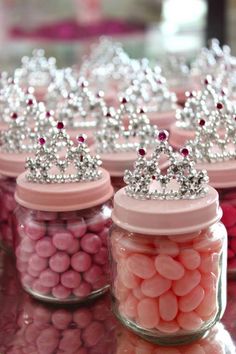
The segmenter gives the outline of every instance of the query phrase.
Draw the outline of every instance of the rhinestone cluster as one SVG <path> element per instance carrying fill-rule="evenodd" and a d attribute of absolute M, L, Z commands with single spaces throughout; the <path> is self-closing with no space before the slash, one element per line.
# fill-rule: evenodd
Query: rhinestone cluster
<path fill-rule="evenodd" d="M 78 144 L 77 146 L 71 141 L 69 136 L 65 131 L 63 122 L 58 122 L 56 127 L 50 130 L 50 135 L 46 138 L 42 136 L 38 139 L 38 146 L 35 152 L 35 157 L 27 159 L 26 165 L 27 173 L 27 179 L 32 182 L 39 183 L 65 183 L 85 181 L 93 181 L 101 178 L 101 172 L 98 168 L 101 164 L 100 156 L 91 156 L 86 141 L 86 136 L 82 135 L 77 137 Z"/>
<path fill-rule="evenodd" d="M 196 171 L 194 162 L 190 159 L 190 150 L 186 147 L 175 153 L 168 142 L 168 131 L 160 131 L 157 136 L 156 145 L 150 159 L 146 157 L 146 150 L 142 145 L 138 149 L 138 158 L 135 163 L 133 171 L 127 170 L 125 171 L 124 180 L 127 185 L 126 190 L 127 195 L 137 199 L 193 199 L 201 197 L 205 195 L 207 191 L 208 176 L 206 171 Z M 168 156 L 169 160 L 169 163 L 166 174 L 162 174 L 158 166 L 158 163 L 162 155 Z"/>
<path fill-rule="evenodd" d="M 96 96 L 88 89 L 88 83 L 84 80 L 80 80 L 77 84 L 77 91 L 69 93 L 68 98 L 59 104 L 56 112 L 59 119 L 64 121 L 68 129 L 79 128 L 94 128 L 100 126 L 102 118 L 106 109 L 106 105 L 103 99 L 103 94 L 99 92 Z"/>
<path fill-rule="evenodd" d="M 187 92 L 187 99 L 185 105 L 183 109 L 178 109 L 176 113 L 177 126 L 183 129 L 194 130 L 198 126 L 198 122 L 202 119 L 208 119 L 208 117 L 216 108 L 218 101 L 223 105 L 223 109 L 224 113 L 228 114 L 232 114 L 236 111 L 232 103 L 228 98 L 224 91 L 218 92 L 217 91 L 214 85 L 214 81 L 211 76 L 207 76 L 204 80 L 204 88 L 200 91 Z"/>
<path fill-rule="evenodd" d="M 138 147 L 140 143 L 145 146 L 148 147 L 152 146 L 155 137 L 157 132 L 157 127 L 151 125 L 143 109 L 139 109 L 136 113 L 135 111 L 129 109 L 129 102 L 124 96 L 121 100 L 120 108 L 115 112 L 107 111 L 106 116 L 103 120 L 103 123 L 101 127 L 97 132 L 96 136 L 97 150 L 102 153 L 133 151 Z M 128 122 L 128 126 L 126 129 L 124 122 L 126 119 Z"/>
<path fill-rule="evenodd" d="M 55 74 L 57 69 L 56 64 L 56 59 L 52 57 L 47 59 L 45 56 L 44 50 L 40 49 L 33 50 L 32 57 L 26 56 L 22 58 L 22 63 L 21 67 L 16 69 L 14 78 L 21 84 L 28 86 L 40 87 L 49 84 L 53 78 Z"/>
<path fill-rule="evenodd" d="M 195 139 L 186 143 L 192 150 L 193 155 L 198 162 L 208 162 L 212 163 L 217 162 L 234 159 L 236 158 L 236 124 L 235 115 L 229 114 L 224 113 L 224 105 L 219 101 L 216 105 L 216 110 L 211 113 L 207 120 L 201 119 L 195 134 Z"/>

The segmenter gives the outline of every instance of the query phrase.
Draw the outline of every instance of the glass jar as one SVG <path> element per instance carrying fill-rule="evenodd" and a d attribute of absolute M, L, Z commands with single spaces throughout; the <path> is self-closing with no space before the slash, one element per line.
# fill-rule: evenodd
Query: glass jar
<path fill-rule="evenodd" d="M 228 236 L 228 275 L 235 277 L 236 275 L 236 187 L 232 188 L 218 189 L 220 201 L 220 205 L 223 211 L 223 215 L 222 220 L 227 230 Z"/>
<path fill-rule="evenodd" d="M 14 218 L 13 214 L 16 206 L 16 203 L 14 197 L 15 190 L 16 184 L 16 179 L 12 177 L 6 177 L 2 176 L 0 179 L 0 193 L 1 197 L 0 220 L 0 244 L 3 249 L 7 251 L 12 251 L 15 238 L 14 221 L 13 223 Z"/>
<path fill-rule="evenodd" d="M 108 270 L 107 239 L 108 229 L 111 224 L 111 204 L 110 199 L 113 193 L 108 172 L 103 170 L 103 177 L 99 180 L 90 182 L 66 183 L 62 186 L 57 184 L 43 184 L 31 183 L 27 181 L 24 174 L 20 175 L 17 181 L 16 199 L 19 204 L 16 213 L 18 232 L 18 238 L 15 251 L 17 267 L 23 288 L 34 297 L 44 301 L 70 303 L 84 301 L 102 294 L 107 290 L 109 285 L 108 276 Z"/>
<path fill-rule="evenodd" d="M 111 232 L 109 248 L 111 253 L 113 310 L 116 315 L 123 324 L 146 339 L 162 345 L 188 343 L 201 337 L 220 320 L 224 312 L 226 304 L 226 269 L 227 235 L 224 225 L 218 221 L 221 216 L 216 189 L 210 188 L 206 196 L 195 200 L 135 200 L 127 195 L 124 188 L 115 194 L 112 218 L 114 223 Z"/>

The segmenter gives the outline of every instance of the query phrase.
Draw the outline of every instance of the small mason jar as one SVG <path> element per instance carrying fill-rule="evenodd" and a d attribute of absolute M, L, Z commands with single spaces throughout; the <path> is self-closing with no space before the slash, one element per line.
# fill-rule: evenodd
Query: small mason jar
<path fill-rule="evenodd" d="M 220 220 L 222 213 L 219 207 L 219 199 L 217 191 L 210 186 L 205 196 L 195 199 L 162 200 L 158 199 L 134 199 L 127 195 L 124 188 L 117 192 L 114 197 L 113 224 L 109 244 L 112 272 L 112 283 L 113 311 L 122 323 L 146 339 L 162 345 L 173 345 L 191 342 L 201 337 L 220 320 L 224 312 L 226 304 L 226 272 L 227 232 Z"/>
<path fill-rule="evenodd" d="M 111 186 L 109 173 L 101 168 L 102 176 L 99 180 L 83 182 L 66 183 L 62 184 L 58 183 L 46 184 L 29 182 L 26 177 L 26 173 L 21 174 L 17 180 L 16 200 L 19 205 L 16 212 L 18 235 L 15 252 L 17 268 L 20 274 L 21 283 L 24 289 L 37 299 L 53 302 L 71 303 L 88 300 L 105 292 L 108 288 L 108 270 L 107 239 L 108 229 L 111 223 L 111 206 L 110 199 L 114 193 Z"/>

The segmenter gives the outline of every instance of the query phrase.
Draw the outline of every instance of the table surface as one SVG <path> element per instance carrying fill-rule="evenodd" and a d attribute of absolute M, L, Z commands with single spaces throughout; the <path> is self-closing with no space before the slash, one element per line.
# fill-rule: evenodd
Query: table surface
<path fill-rule="evenodd" d="M 62 309 L 60 307 L 42 303 L 34 300 L 21 289 L 17 276 L 13 259 L 0 250 L 0 354 L 60 354 L 64 353 L 77 354 L 164 354 L 227 354 L 236 353 L 236 281 L 232 280 L 228 280 L 228 302 L 226 311 L 221 324 L 216 327 L 217 333 L 212 340 L 216 346 L 214 350 L 206 351 L 206 352 L 196 348 L 196 343 L 185 346 L 183 351 L 179 346 L 177 351 L 163 351 L 163 348 L 152 345 L 148 350 L 145 346 L 145 342 L 129 332 L 120 325 L 113 316 L 110 307 L 110 296 L 106 295 L 84 306 L 70 306 L 63 309 L 71 319 L 77 318 L 75 316 L 81 309 L 92 312 L 93 322 L 99 323 L 103 331 L 99 331 L 95 324 L 81 331 L 81 336 L 83 339 L 82 345 L 90 349 L 86 351 L 77 350 L 72 352 L 69 348 L 65 351 L 56 350 L 52 351 L 42 350 L 44 351 L 33 350 L 37 344 L 37 339 L 32 331 L 32 324 L 40 327 L 45 321 L 45 317 L 50 324 L 51 330 L 55 330 L 53 319 Z M 66 327 L 74 330 L 78 328 L 74 321 L 72 325 Z M 98 344 L 91 346 L 91 342 L 98 341 Z M 135 343 L 136 349 L 131 346 Z M 224 349 L 221 348 L 223 342 Z"/>

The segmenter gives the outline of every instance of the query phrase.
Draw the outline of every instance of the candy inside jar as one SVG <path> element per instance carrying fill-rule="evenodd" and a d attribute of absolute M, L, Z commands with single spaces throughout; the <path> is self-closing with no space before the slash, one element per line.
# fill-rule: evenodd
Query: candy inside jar
<path fill-rule="evenodd" d="M 114 197 L 114 209 L 112 215 L 113 223 L 109 244 L 111 253 L 113 310 L 116 315 L 122 323 L 147 340 L 163 345 L 188 343 L 201 337 L 218 322 L 224 312 L 226 304 L 226 259 L 227 235 L 224 225 L 219 222 L 222 215 L 216 190 L 207 185 L 208 178 L 205 170 L 196 171 L 187 148 L 183 148 L 180 153 L 174 153 L 168 144 L 166 131 L 162 131 L 158 134 L 156 147 L 150 159 L 145 157 L 146 151 L 140 148 L 138 152 L 138 158 L 134 166 L 134 171 L 126 171 L 125 176 L 126 187 L 118 191 Z M 168 154 L 170 163 L 164 176 L 158 168 L 158 161 L 161 153 Z"/>
<path fill-rule="evenodd" d="M 78 171 L 83 173 L 71 174 L 71 165 L 68 174 L 51 174 L 49 171 L 53 170 L 52 164 L 47 175 L 41 173 L 37 158 L 47 158 L 51 148 L 57 141 L 70 142 L 69 137 L 64 130 L 63 122 L 59 122 L 57 130 L 52 132 L 52 140 L 41 142 L 36 158 L 28 159 L 28 164 L 30 172 L 20 175 L 17 181 L 16 199 L 19 205 L 16 215 L 19 235 L 16 250 L 17 269 L 20 273 L 21 282 L 24 289 L 36 298 L 47 301 L 68 303 L 82 301 L 98 296 L 108 289 L 108 268 L 107 241 L 108 229 L 111 223 L 111 206 L 110 199 L 113 193 L 108 172 L 97 167 L 99 163 L 98 157 L 91 157 L 83 136 L 78 137 L 78 147 L 70 143 L 67 146 L 78 165 Z"/>

